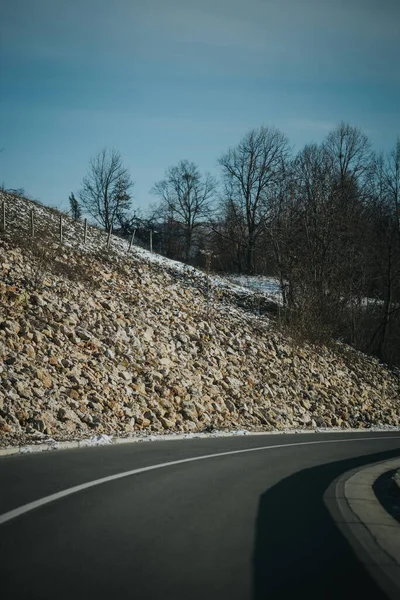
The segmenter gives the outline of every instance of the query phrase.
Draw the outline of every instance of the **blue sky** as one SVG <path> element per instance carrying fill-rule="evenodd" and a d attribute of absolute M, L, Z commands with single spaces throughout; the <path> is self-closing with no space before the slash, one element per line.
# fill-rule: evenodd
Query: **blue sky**
<path fill-rule="evenodd" d="M 165 168 L 183 158 L 195 161 L 201 169 L 218 175 L 217 158 L 250 128 L 263 124 L 279 127 L 297 149 L 308 142 L 319 141 L 342 119 L 362 128 L 377 149 L 390 150 L 400 132 L 400 0 L 30 0 L 15 0 L 2 4 L 0 20 L 0 182 L 11 188 L 24 188 L 27 193 L 49 205 L 67 208 L 69 192 L 78 190 L 90 158 L 105 146 L 119 149 L 135 183 L 133 204 L 144 209 L 155 199 L 148 193 L 153 183 L 163 177 Z"/>

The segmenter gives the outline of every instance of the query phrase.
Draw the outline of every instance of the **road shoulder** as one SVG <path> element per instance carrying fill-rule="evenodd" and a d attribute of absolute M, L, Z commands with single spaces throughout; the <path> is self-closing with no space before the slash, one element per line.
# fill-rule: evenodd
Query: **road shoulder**
<path fill-rule="evenodd" d="M 400 596 L 400 525 L 383 507 L 373 491 L 373 484 L 383 473 L 400 468 L 400 457 L 387 461 L 381 462 L 353 471 L 349 471 L 333 482 L 324 495 L 325 503 L 339 528 L 349 541 L 358 557 L 390 599 L 397 600 Z"/>

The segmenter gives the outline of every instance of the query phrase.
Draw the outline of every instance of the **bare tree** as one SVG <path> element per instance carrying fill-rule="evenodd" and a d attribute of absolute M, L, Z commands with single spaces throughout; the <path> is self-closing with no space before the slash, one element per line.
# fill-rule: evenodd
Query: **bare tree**
<path fill-rule="evenodd" d="M 374 307 L 375 329 L 370 339 L 369 350 L 385 360 L 399 360 L 399 339 L 395 336 L 400 334 L 400 229 L 399 225 L 400 157 L 400 140 L 397 140 L 396 146 L 388 156 L 380 155 L 376 157 L 372 183 L 371 223 L 369 232 L 368 259 L 372 294 L 380 300 Z"/>
<path fill-rule="evenodd" d="M 124 167 L 120 153 L 114 150 L 103 149 L 97 156 L 90 160 L 88 174 L 83 180 L 82 188 L 79 193 L 79 198 L 85 211 L 98 223 L 107 230 L 113 227 L 117 219 L 122 220 L 131 207 L 131 198 L 130 191 L 133 186 L 128 170 Z"/>
<path fill-rule="evenodd" d="M 323 145 L 310 144 L 304 147 L 288 165 L 286 173 L 271 204 L 270 226 L 265 230 L 270 234 L 276 272 L 279 276 L 285 307 L 285 314 L 293 327 L 304 335 L 322 339 L 331 335 L 340 335 L 352 326 L 349 315 L 352 306 L 360 303 L 363 296 L 363 236 L 366 217 L 356 180 L 347 173 L 341 180 L 333 166 L 331 158 Z"/>
<path fill-rule="evenodd" d="M 323 145 L 325 151 L 329 157 L 333 168 L 341 181 L 345 178 L 353 177 L 358 180 L 367 173 L 372 159 L 371 145 L 369 139 L 360 129 L 342 121 L 333 131 L 329 133 Z"/>
<path fill-rule="evenodd" d="M 392 207 L 395 217 L 397 232 L 400 242 L 400 136 L 397 138 L 395 147 L 390 153 L 387 160 L 385 171 L 385 180 L 388 197 L 392 205 Z"/>
<path fill-rule="evenodd" d="M 249 274 L 254 273 L 255 263 L 254 255 L 257 242 L 269 213 L 269 202 L 273 188 L 282 173 L 282 167 L 287 157 L 289 150 L 288 142 L 286 136 L 277 129 L 263 126 L 248 132 L 237 146 L 229 149 L 219 160 L 222 171 L 224 186 L 224 201 L 229 207 L 229 214 L 236 219 L 241 239 L 235 240 L 236 244 L 244 245 L 246 249 L 246 270 Z"/>
<path fill-rule="evenodd" d="M 176 166 L 169 167 L 166 171 L 165 178 L 154 185 L 150 192 L 160 198 L 161 209 L 168 223 L 180 225 L 183 235 L 184 260 L 188 261 L 191 253 L 194 232 L 204 221 L 209 214 L 216 187 L 216 180 L 209 174 L 202 175 L 195 163 L 182 159 Z"/>

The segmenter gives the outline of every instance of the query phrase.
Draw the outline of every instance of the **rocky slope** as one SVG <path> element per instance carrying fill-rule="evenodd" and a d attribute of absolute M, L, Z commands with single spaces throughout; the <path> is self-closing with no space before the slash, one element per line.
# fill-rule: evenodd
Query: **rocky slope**
<path fill-rule="evenodd" d="M 314 427 L 369 427 L 373 425 L 400 425 L 400 377 L 372 359 L 340 344 L 326 349 L 295 345 L 274 329 L 272 322 L 237 306 L 237 297 L 230 289 L 211 291 L 206 278 L 193 272 L 168 270 L 144 259 L 144 252 L 127 255 L 115 250 L 123 242 L 113 239 L 114 251 L 86 249 L 65 239 L 62 246 L 49 235 L 30 240 L 22 226 L 10 218 L 6 232 L 0 235 L 0 444 L 5 445 L 40 440 L 49 436 L 58 440 L 85 437 L 100 433 L 127 435 L 137 432 L 190 432 L 240 428 L 266 430 Z M 27 201 L 14 202 L 14 216 L 27 208 Z M 41 209 L 42 219 L 57 220 L 58 216 Z"/>

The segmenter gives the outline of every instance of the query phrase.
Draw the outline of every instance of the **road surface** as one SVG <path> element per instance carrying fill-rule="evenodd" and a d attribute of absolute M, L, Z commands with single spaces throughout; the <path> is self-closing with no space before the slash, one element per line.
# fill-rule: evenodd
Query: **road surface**
<path fill-rule="evenodd" d="M 376 461 L 400 456 L 400 434 L 394 432 L 248 436 L 130 444 L 0 458 L 0 562 L 0 595 L 2 600 L 123 599 L 147 600 L 248 599 L 384 599 L 384 595 L 370 577 L 333 521 L 323 501 L 323 494 L 333 480 L 346 471 Z M 28 504 L 64 490 L 100 479 L 106 480 L 31 508 Z M 14 519 L 11 511 L 22 506 L 26 507 Z"/>

